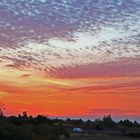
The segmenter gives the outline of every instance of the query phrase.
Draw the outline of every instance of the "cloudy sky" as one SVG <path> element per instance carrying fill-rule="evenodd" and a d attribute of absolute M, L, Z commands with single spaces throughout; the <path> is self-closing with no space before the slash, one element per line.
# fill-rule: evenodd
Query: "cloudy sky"
<path fill-rule="evenodd" d="M 132 117 L 140 117 L 140 106 L 139 102 L 140 98 L 140 7 L 140 0 L 1 0 L 0 3 L 0 96 L 6 107 L 6 114 L 17 114 L 25 110 L 31 114 L 48 114 L 51 116 L 84 116 L 88 117 L 101 116 L 105 114 L 111 114 L 115 116 Z"/>

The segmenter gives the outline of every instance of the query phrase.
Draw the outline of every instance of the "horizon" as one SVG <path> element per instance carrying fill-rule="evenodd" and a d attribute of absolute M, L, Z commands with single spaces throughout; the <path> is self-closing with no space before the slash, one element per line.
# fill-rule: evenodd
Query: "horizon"
<path fill-rule="evenodd" d="M 14 0 L 10 1 L 2 0 L 0 2 L 0 100 L 5 104 L 5 115 L 16 115 L 26 110 L 30 115 L 40 114 L 54 116 L 74 116 L 93 117 L 97 116 L 101 117 L 110 113 L 115 118 L 126 118 L 140 121 L 140 34 L 140 0 L 81 0 Z"/>
<path fill-rule="evenodd" d="M 113 116 L 110 114 L 105 114 L 101 116 L 50 116 L 48 113 L 47 115 L 43 114 L 37 114 L 31 115 L 33 114 L 28 114 L 28 112 L 24 111 L 27 113 L 27 117 L 31 117 L 32 116 L 34 118 L 38 116 L 39 115 L 46 117 L 53 120 L 54 119 L 58 119 L 62 120 L 61 119 L 65 121 L 65 120 L 69 119 L 73 120 L 77 120 L 81 119 L 81 120 L 86 122 L 86 121 L 90 120 L 91 121 L 95 121 L 96 119 L 100 119 L 102 120 L 103 118 L 108 116 L 109 115 L 110 115 L 113 121 L 117 123 L 122 120 L 128 120 L 133 122 L 135 121 L 139 123 L 140 125 L 140 117 L 138 116 L 137 116 L 129 117 L 131 116 L 127 117 L 117 116 Z M 9 117 L 13 116 L 18 117 L 19 115 L 22 116 L 24 115 L 21 113 L 18 114 L 14 114 L 16 115 L 11 114 L 7 115 L 2 115 L 5 117 Z"/>

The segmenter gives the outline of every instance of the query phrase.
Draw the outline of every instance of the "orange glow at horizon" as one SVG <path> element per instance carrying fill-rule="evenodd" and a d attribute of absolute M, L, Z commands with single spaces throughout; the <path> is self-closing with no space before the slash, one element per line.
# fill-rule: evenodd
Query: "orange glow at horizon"
<path fill-rule="evenodd" d="M 0 71 L 0 96 L 5 105 L 6 109 L 5 113 L 8 115 L 12 114 L 16 115 L 24 111 L 26 111 L 30 114 L 34 115 L 41 114 L 53 116 L 101 116 L 107 114 L 111 114 L 115 116 L 139 116 L 140 114 L 139 107 L 140 109 L 139 99 L 140 101 L 139 91 L 140 93 L 140 88 L 138 83 L 140 82 L 140 77 L 121 77 L 123 76 L 117 77 L 104 77 L 74 78 L 64 78 L 48 77 L 44 77 L 39 73 L 34 71 L 31 75 L 26 73 L 29 71 L 27 70 L 8 69 L 4 67 Z"/>

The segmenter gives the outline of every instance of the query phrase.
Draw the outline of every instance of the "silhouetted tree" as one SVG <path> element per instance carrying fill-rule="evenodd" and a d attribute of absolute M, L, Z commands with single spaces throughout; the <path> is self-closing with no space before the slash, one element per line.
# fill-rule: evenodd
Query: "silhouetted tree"
<path fill-rule="evenodd" d="M 110 129 L 115 128 L 116 125 L 111 116 L 112 115 L 106 115 L 108 116 L 104 116 L 102 119 L 98 118 L 100 119 L 95 119 L 94 125 L 95 123 L 95 129 L 99 130 L 104 129 Z"/>
<path fill-rule="evenodd" d="M 22 113 L 24 118 L 27 118 L 28 116 L 26 111 L 25 111 Z"/>
<path fill-rule="evenodd" d="M 0 117 L 3 117 L 4 116 L 4 112 L 5 108 L 3 103 L 1 101 L 0 103 Z"/>
<path fill-rule="evenodd" d="M 97 130 L 101 130 L 102 128 L 102 120 L 100 118 L 96 118 L 94 122 L 95 126 L 96 131 Z"/>
<path fill-rule="evenodd" d="M 136 121 L 134 121 L 133 125 L 134 123 L 134 127 L 140 127 L 139 123 Z"/>
<path fill-rule="evenodd" d="M 118 123 L 121 125 L 127 127 L 132 127 L 133 126 L 133 122 L 129 121 L 131 120 L 126 119 L 124 120 L 122 120 Z"/>
<path fill-rule="evenodd" d="M 91 120 L 87 120 L 86 123 L 87 127 L 88 126 L 91 124 Z"/>

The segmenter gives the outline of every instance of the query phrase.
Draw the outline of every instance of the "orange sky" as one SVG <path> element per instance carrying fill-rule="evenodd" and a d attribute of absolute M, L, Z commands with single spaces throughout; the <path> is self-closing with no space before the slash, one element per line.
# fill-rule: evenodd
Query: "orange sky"
<path fill-rule="evenodd" d="M 140 94 L 139 96 L 140 89 L 139 85 L 140 77 L 133 76 L 129 77 L 130 76 L 99 77 L 77 78 L 64 78 L 44 77 L 40 72 L 29 69 L 24 70 L 20 70 L 8 68 L 4 67 L 1 63 L 0 75 L 1 79 L 0 80 L 0 93 L 1 99 L 4 103 L 6 108 L 5 113 L 8 114 L 18 114 L 26 110 L 30 114 L 35 115 L 39 113 L 40 114 L 55 116 L 102 116 L 106 114 L 111 114 L 115 116 L 139 116 L 140 114 L 139 107 L 140 109 Z M 28 73 L 32 71 L 31 75 Z"/>

